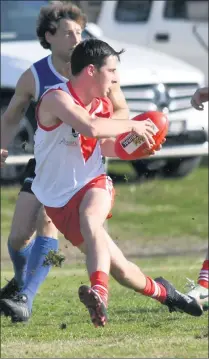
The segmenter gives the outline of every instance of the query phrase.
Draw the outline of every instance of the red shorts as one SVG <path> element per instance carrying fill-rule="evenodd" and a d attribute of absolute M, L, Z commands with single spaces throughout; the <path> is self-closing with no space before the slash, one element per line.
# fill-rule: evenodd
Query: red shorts
<path fill-rule="evenodd" d="M 115 192 L 114 188 L 112 184 L 112 180 L 106 175 L 101 175 L 88 183 L 80 190 L 75 194 L 65 206 L 58 208 L 49 207 L 45 206 L 46 211 L 47 215 L 51 218 L 54 224 L 57 228 L 65 237 L 68 240 L 75 246 L 79 246 L 84 240 L 80 231 L 79 210 L 80 205 L 82 200 L 86 193 L 90 188 L 101 188 L 106 190 L 111 197 L 111 207 L 113 207 Z M 112 214 L 110 213 L 107 218 L 107 219 L 112 217 Z"/>

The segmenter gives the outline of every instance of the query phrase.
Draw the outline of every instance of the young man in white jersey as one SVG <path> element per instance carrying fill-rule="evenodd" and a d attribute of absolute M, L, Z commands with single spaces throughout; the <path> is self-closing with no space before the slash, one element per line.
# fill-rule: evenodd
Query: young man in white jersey
<path fill-rule="evenodd" d="M 192 289 L 189 291 L 188 295 L 189 295 L 196 298 L 200 298 L 202 301 L 202 303 L 204 310 L 208 310 L 209 306 L 208 300 L 209 292 L 209 265 L 208 252 L 206 256 L 206 257 L 202 264 L 201 270 L 200 270 L 198 278 L 197 285 L 192 285 Z M 209 101 L 209 89 L 208 87 L 198 88 L 197 90 L 192 97 L 191 102 L 192 106 L 197 110 L 199 111 L 203 111 L 204 109 L 204 103 Z"/>
<path fill-rule="evenodd" d="M 47 213 L 57 227 L 71 243 L 86 254 L 86 260 L 91 286 L 82 285 L 79 289 L 79 297 L 89 311 L 91 319 L 95 326 L 104 326 L 107 321 L 108 289 L 109 274 L 111 273 L 118 282 L 144 295 L 151 297 L 168 306 L 170 311 L 178 309 L 192 315 L 197 316 L 202 315 L 202 308 L 195 299 L 180 293 L 167 281 L 162 278 L 152 279 L 143 274 L 137 266 L 126 259 L 104 228 L 104 222 L 110 215 L 114 199 L 114 188 L 111 180 L 106 174 L 101 155 L 115 157 L 114 145 L 115 137 L 124 132 L 134 131 L 144 138 L 151 152 L 153 143 L 153 128 L 149 121 L 134 122 L 127 120 L 112 121 L 112 106 L 107 96 L 113 84 L 118 83 L 117 64 L 121 52 L 117 52 L 106 43 L 100 40 L 91 39 L 78 44 L 74 50 L 71 59 L 72 79 L 66 83 L 55 86 L 43 95 L 37 106 L 37 117 L 38 127 L 35 137 L 35 146 L 34 150 L 36 161 L 35 178 L 32 185 L 32 189 L 40 202 L 44 204 Z M 23 290 L 22 295 L 27 299 L 28 292 Z M 57 168 L 55 173 L 52 168 Z"/>
<path fill-rule="evenodd" d="M 29 319 L 31 312 L 33 300 L 39 287 L 46 277 L 51 267 L 42 265 L 49 250 L 58 250 L 58 242 L 57 238 L 58 232 L 51 220 L 47 215 L 41 203 L 36 197 L 31 189 L 32 182 L 34 178 L 35 161 L 32 160 L 29 164 L 25 182 L 19 194 L 17 201 L 8 242 L 9 253 L 14 267 L 15 276 L 5 287 L 1 289 L 0 296 L 1 299 L 7 299 L 13 297 L 17 310 L 13 319 L 17 321 L 25 321 Z M 76 45 L 81 41 L 82 31 L 86 24 L 86 16 L 77 6 L 73 5 L 69 2 L 65 4 L 61 2 L 57 1 L 49 4 L 42 8 L 38 19 L 37 30 L 37 34 L 40 42 L 43 47 L 51 50 L 52 55 L 44 59 L 46 64 L 50 61 L 47 71 L 52 70 L 51 75 L 56 74 L 57 78 L 50 79 L 51 83 L 43 83 L 43 86 L 67 81 L 71 74 L 70 61 L 72 52 Z M 37 65 L 35 64 L 23 74 L 18 81 L 16 88 L 15 93 L 7 109 L 1 119 L 1 166 L 3 166 L 8 154 L 7 148 L 13 138 L 18 125 L 29 105 L 33 101 L 37 101 L 43 92 L 38 93 L 38 89 L 41 89 L 41 83 L 44 79 L 40 73 L 39 83 L 37 83 L 37 72 L 34 76 L 34 69 Z M 113 118 L 124 118 L 128 119 L 129 113 L 125 99 L 119 85 L 112 86 L 108 95 L 112 102 L 114 109 Z M 28 295 L 29 309 L 26 316 L 18 315 L 18 303 L 23 299 L 18 294 L 14 296 L 15 293 L 25 287 L 30 288 L 30 295 Z M 35 240 L 31 237 L 36 229 L 37 231 Z"/>

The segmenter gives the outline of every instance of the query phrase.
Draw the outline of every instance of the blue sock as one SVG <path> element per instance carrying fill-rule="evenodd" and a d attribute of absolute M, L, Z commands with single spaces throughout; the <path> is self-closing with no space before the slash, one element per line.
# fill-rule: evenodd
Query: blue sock
<path fill-rule="evenodd" d="M 31 311 L 34 298 L 38 290 L 38 289 L 45 279 L 50 271 L 51 265 L 43 265 L 45 260 L 46 255 L 51 251 L 58 251 L 58 240 L 54 239 L 54 238 L 38 236 L 35 241 L 28 265 L 25 285 L 20 293 L 27 295 L 29 308 Z"/>
<path fill-rule="evenodd" d="M 34 238 L 28 245 L 23 248 L 19 249 L 21 250 L 16 250 L 12 248 L 10 243 L 8 240 L 8 249 L 13 265 L 15 276 L 19 289 L 23 288 L 25 284 L 27 268 L 31 251 L 35 242 Z"/>

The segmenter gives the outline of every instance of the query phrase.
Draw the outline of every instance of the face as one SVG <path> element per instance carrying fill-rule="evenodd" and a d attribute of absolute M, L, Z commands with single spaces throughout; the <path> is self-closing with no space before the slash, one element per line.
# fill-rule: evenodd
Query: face
<path fill-rule="evenodd" d="M 98 70 L 94 67 L 93 77 L 92 75 L 93 84 L 92 89 L 95 89 L 95 93 L 94 96 L 97 97 L 106 97 L 111 89 L 112 85 L 118 82 L 118 77 L 117 68 L 118 60 L 116 56 L 109 56 L 105 61 L 104 65 Z"/>
<path fill-rule="evenodd" d="M 73 51 L 77 44 L 81 42 L 82 37 L 82 29 L 80 25 L 74 21 L 67 19 L 61 19 L 57 30 L 55 34 L 53 36 L 51 33 L 47 32 L 45 36 L 46 36 L 46 41 L 50 43 L 51 47 L 52 54 L 53 54 L 61 58 L 63 61 L 68 62 L 70 61 L 71 55 Z"/>

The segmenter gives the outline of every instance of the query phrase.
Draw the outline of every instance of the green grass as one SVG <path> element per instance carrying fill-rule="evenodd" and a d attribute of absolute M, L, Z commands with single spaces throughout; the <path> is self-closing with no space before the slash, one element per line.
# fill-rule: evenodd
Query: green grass
<path fill-rule="evenodd" d="M 208 229 L 208 167 L 201 167 L 189 176 L 181 180 L 160 180 L 151 181 L 140 184 L 136 182 L 129 182 L 129 179 L 133 174 L 132 168 L 127 163 L 110 163 L 110 170 L 123 175 L 124 181 L 115 185 L 116 191 L 115 204 L 113 210 L 113 217 L 108 222 L 109 231 L 113 239 L 117 241 L 122 249 L 129 255 L 142 255 L 172 253 L 185 253 L 203 250 L 207 249 Z M 8 236 L 15 204 L 19 188 L 9 187 L 1 190 L 2 206 L 2 211 L 1 215 L 2 221 L 1 233 L 2 237 L 2 258 L 4 262 L 8 259 L 6 240 Z M 72 261 L 72 253 L 74 253 L 73 258 L 78 255 L 69 243 L 68 248 L 66 250 L 66 242 L 61 235 L 60 238 L 61 248 L 69 260 Z"/>
<path fill-rule="evenodd" d="M 94 328 L 90 321 L 88 313 L 78 299 L 77 290 L 81 283 L 88 283 L 87 275 L 82 265 L 60 269 L 53 269 L 48 279 L 42 287 L 34 302 L 33 316 L 29 324 L 11 324 L 9 318 L 3 318 L 1 336 L 2 349 L 1 358 L 8 358 L 131 358 L 208 358 L 207 314 L 197 318 L 178 313 L 170 314 L 166 308 L 150 298 L 144 297 L 118 285 L 113 279 L 110 283 L 109 322 L 105 328 Z M 144 259 L 137 263 L 151 276 L 163 275 L 174 283 L 180 289 L 184 290 L 184 285 L 186 281 L 185 277 L 195 278 L 200 267 L 202 258 L 197 256 L 193 257 L 181 258 L 174 257 L 151 259 Z M 2 272 L 3 277 L 12 275 L 8 272 Z M 64 323 L 67 329 L 61 329 Z"/>
<path fill-rule="evenodd" d="M 130 223 L 131 221 L 131 235 L 135 237 L 141 236 L 144 237 L 174 237 L 178 238 L 185 237 L 197 237 L 203 239 L 208 238 L 208 168 L 200 168 L 189 176 L 181 180 L 158 180 L 147 182 L 143 184 L 136 184 L 132 183 L 127 186 L 127 182 L 116 187 L 116 201 L 113 213 L 114 214 L 113 227 L 116 231 L 119 225 L 122 239 L 127 232 L 129 233 Z M 126 177 L 130 176 L 129 173 L 125 173 Z"/>
<path fill-rule="evenodd" d="M 208 168 L 200 168 L 189 176 L 181 180 L 157 180 L 148 182 L 141 184 L 127 182 L 130 172 L 130 167 L 123 164 L 111 165 L 110 168 L 123 173 L 126 179 L 123 184 L 116 184 L 116 192 L 115 205 L 113 211 L 114 216 L 109 222 L 110 228 L 114 236 L 122 240 L 127 240 L 127 233 L 132 237 L 136 239 L 141 237 L 145 238 L 158 237 L 173 237 L 182 239 L 182 237 L 204 239 L 208 239 Z M 9 230 L 15 201 L 18 193 L 18 188 L 7 188 L 2 190 L 2 235 L 6 236 Z"/>
<path fill-rule="evenodd" d="M 90 322 L 88 314 L 78 299 L 77 292 L 80 283 L 89 283 L 84 266 L 82 257 L 67 243 L 61 237 L 60 244 L 67 258 L 63 268 L 52 270 L 48 279 L 42 286 L 34 302 L 32 321 L 27 325 L 20 324 L 14 325 L 6 318 L 2 318 L 1 343 L 1 358 L 8 358 L 97 358 L 198 358 L 208 358 L 208 349 L 207 314 L 197 318 L 178 313 L 169 313 L 166 308 L 150 298 L 146 298 L 120 286 L 111 279 L 110 285 L 109 322 L 108 327 L 95 329 Z M 173 282 L 179 290 L 185 291 L 186 276 L 196 280 L 204 255 L 202 250 L 207 248 L 208 228 L 208 168 L 201 167 L 183 180 L 157 180 L 140 184 L 128 180 L 133 173 L 129 165 L 123 163 L 113 164 L 109 168 L 124 176 L 124 183 L 116 184 L 116 198 L 112 218 L 109 222 L 109 231 L 127 255 L 140 265 L 144 272 L 153 277 L 162 275 Z M 1 190 L 2 206 L 2 281 L 12 278 L 11 265 L 8 259 L 6 243 L 19 187 L 8 187 Z M 184 256 L 173 256 L 177 253 L 184 254 Z M 146 257 L 139 260 L 141 254 Z M 67 329 L 62 329 L 65 323 Z"/>

